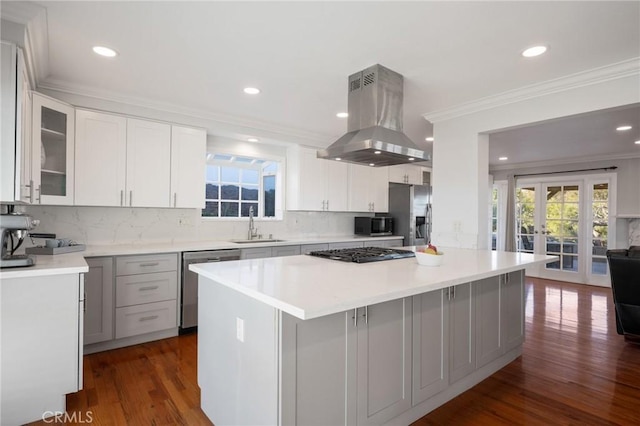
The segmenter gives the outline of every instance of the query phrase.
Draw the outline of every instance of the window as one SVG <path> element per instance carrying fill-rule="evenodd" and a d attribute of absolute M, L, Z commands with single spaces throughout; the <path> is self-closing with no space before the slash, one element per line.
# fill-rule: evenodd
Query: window
<path fill-rule="evenodd" d="M 491 249 L 495 251 L 497 247 L 498 229 L 498 210 L 499 206 L 498 201 L 498 188 L 494 186 L 491 192 L 491 200 L 490 209 L 491 213 L 490 217 Z"/>
<path fill-rule="evenodd" d="M 275 218 L 280 210 L 278 204 L 280 199 L 278 190 L 280 165 L 278 161 L 234 155 L 211 153 L 207 155 L 206 188 L 206 205 L 202 212 L 203 217 L 235 218 L 242 217 L 248 217 L 251 210 L 254 216 L 260 218 Z"/>

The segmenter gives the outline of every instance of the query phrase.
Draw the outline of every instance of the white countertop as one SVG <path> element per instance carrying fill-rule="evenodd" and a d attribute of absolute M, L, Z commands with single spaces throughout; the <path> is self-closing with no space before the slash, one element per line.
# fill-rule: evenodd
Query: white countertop
<path fill-rule="evenodd" d="M 522 269 L 526 267 L 557 260 L 556 256 L 482 250 L 441 248 L 444 253 L 443 264 L 437 267 L 419 266 L 415 258 L 399 259 L 361 264 L 319 258 L 306 255 L 190 265 L 189 269 L 205 277 L 236 290 L 301 319 L 310 319 L 365 306 L 414 295 Z"/>
<path fill-rule="evenodd" d="M 0 271 L 0 279 L 5 279 L 31 277 L 58 275 L 81 273 L 88 273 L 88 265 L 84 259 L 83 252 L 76 252 L 72 253 L 64 254 L 54 256 L 48 255 L 34 255 L 36 264 L 28 267 L 10 268 L 5 268 Z"/>
<path fill-rule="evenodd" d="M 259 240 L 249 243 L 236 243 L 229 241 L 192 241 L 158 242 L 146 244 L 91 245 L 87 247 L 85 251 L 54 255 L 36 255 L 36 265 L 26 267 L 0 269 L 0 279 L 21 277 L 40 276 L 87 272 L 89 268 L 83 258 L 91 257 L 167 253 L 190 251 L 212 250 L 236 248 L 237 249 L 262 247 L 328 243 L 348 242 L 396 239 L 401 240 L 402 236 L 369 237 L 355 236 L 330 236 L 326 237 L 286 238 L 278 242 L 263 242 Z"/>

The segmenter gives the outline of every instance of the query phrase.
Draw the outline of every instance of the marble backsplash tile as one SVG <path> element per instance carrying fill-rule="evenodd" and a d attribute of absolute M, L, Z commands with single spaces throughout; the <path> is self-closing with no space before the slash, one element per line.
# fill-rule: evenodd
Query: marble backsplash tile
<path fill-rule="evenodd" d="M 640 219 L 631 219 L 633 220 L 629 220 L 629 245 L 640 245 Z"/>
<path fill-rule="evenodd" d="M 114 244 L 130 244 L 156 242 L 193 241 L 243 239 L 247 237 L 248 219 L 228 220 L 214 220 L 201 218 L 199 210 L 189 209 L 121 208 L 97 207 L 29 206 L 23 209 L 41 222 L 34 232 L 54 233 L 60 238 L 70 238 L 80 243 L 93 245 Z M 284 219 L 279 221 L 258 220 L 254 223 L 265 239 L 271 234 L 273 238 L 331 236 L 353 235 L 353 213 L 313 212 L 284 212 Z"/>

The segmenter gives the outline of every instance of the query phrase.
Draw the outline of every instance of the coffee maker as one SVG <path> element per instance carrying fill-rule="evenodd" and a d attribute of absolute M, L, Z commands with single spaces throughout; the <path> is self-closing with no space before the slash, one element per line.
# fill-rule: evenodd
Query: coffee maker
<path fill-rule="evenodd" d="M 14 253 L 21 245 L 29 230 L 33 229 L 38 225 L 39 221 L 34 219 L 30 216 L 25 214 L 10 213 L 0 215 L 1 243 L 1 251 L 0 268 L 13 267 L 21 267 L 34 265 L 35 261 L 33 257 L 28 255 L 18 255 Z"/>

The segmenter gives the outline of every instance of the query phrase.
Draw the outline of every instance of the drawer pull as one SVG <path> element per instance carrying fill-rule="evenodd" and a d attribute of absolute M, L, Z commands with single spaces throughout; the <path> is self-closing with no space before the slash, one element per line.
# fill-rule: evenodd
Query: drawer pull
<path fill-rule="evenodd" d="M 157 315 L 153 315 L 151 316 L 142 317 L 138 320 L 141 322 L 158 319 L 160 317 Z"/>
<path fill-rule="evenodd" d="M 157 285 L 153 286 L 142 287 L 137 290 L 141 291 L 146 291 L 158 289 L 160 287 Z"/>
<path fill-rule="evenodd" d="M 151 262 L 147 263 L 142 263 L 138 266 L 143 267 L 147 267 L 158 266 L 159 264 L 159 262 Z"/>

